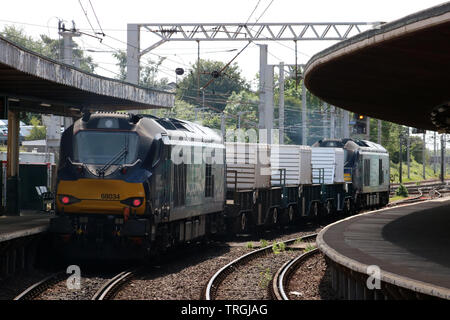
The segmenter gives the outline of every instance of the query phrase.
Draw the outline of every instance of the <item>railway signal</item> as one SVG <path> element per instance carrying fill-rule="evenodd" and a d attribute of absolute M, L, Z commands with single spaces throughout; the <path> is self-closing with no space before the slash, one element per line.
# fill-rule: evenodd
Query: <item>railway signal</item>
<path fill-rule="evenodd" d="M 356 134 L 366 134 L 367 132 L 367 119 L 365 115 L 358 114 L 354 114 L 354 123 L 353 132 Z"/>

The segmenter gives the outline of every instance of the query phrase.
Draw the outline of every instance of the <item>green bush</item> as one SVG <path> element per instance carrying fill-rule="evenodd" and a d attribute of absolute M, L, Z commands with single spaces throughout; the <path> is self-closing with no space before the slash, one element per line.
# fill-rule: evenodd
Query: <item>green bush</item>
<path fill-rule="evenodd" d="M 402 184 L 401 183 L 399 187 L 396 191 L 396 195 L 399 196 L 407 197 L 408 195 L 408 191 L 406 187 Z"/>
<path fill-rule="evenodd" d="M 42 140 L 46 138 L 46 128 L 42 126 L 34 126 L 31 130 L 29 135 L 25 137 L 25 140 Z"/>

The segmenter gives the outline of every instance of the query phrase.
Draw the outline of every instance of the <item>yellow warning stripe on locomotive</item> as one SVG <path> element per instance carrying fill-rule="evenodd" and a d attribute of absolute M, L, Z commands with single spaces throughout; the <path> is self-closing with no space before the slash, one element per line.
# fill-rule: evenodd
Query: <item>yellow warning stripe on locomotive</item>
<path fill-rule="evenodd" d="M 350 173 L 344 173 L 344 181 L 347 182 L 352 182 L 352 177 Z"/>
<path fill-rule="evenodd" d="M 142 183 L 131 183 L 120 180 L 96 179 L 80 179 L 75 181 L 67 181 L 63 180 L 59 181 L 57 189 L 56 203 L 59 211 L 64 210 L 65 213 L 87 213 L 110 214 L 122 214 L 125 207 L 130 206 L 119 202 L 131 198 L 143 198 L 142 204 L 136 208 L 132 208 L 133 212 L 136 211 L 136 214 L 145 214 L 145 191 Z M 63 204 L 60 198 L 64 195 L 76 198 L 77 202 L 67 204 Z"/>

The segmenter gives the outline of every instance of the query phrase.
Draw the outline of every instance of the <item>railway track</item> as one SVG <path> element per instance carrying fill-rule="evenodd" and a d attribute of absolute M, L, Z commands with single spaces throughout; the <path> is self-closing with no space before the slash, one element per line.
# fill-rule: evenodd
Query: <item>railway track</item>
<path fill-rule="evenodd" d="M 267 246 L 253 251 L 242 256 L 234 260 L 223 267 L 214 274 L 209 280 L 202 291 L 201 300 L 214 300 L 217 296 L 218 291 L 220 286 L 227 277 L 241 266 L 245 265 L 259 257 L 269 254 L 274 250 L 274 246 L 278 245 L 281 243 L 288 248 L 297 242 L 303 242 L 310 241 L 315 239 L 317 235 L 316 233 L 294 239 L 279 242 L 271 246 Z"/>
<path fill-rule="evenodd" d="M 305 252 L 299 256 L 294 258 L 287 262 L 276 272 L 272 281 L 270 285 L 268 286 L 269 294 L 274 300 L 290 300 L 286 292 L 287 287 L 291 278 L 298 266 L 312 256 L 321 253 L 317 247 L 313 249 Z"/>
<path fill-rule="evenodd" d="M 315 248 L 303 253 L 295 257 L 284 263 L 282 267 L 277 270 L 270 282 L 267 288 L 269 297 L 276 300 L 289 300 L 289 299 L 286 289 L 297 268 L 302 265 L 304 261 L 320 253 L 319 249 Z M 204 300 L 213 300 L 217 297 L 221 284 L 234 272 L 238 271 L 239 267 L 245 265 L 259 257 L 269 254 L 272 250 L 274 246 L 268 246 L 248 253 L 234 260 L 217 271 L 208 281 L 202 292 L 201 299 Z M 418 189 L 418 194 L 417 196 L 393 203 L 389 206 L 395 206 L 403 204 L 417 202 L 427 200 L 424 196 L 422 189 Z M 299 238 L 305 241 L 315 239 L 317 234 L 312 234 Z M 287 248 L 299 239 L 296 239 L 291 239 L 283 242 Z M 437 196 L 440 197 L 441 195 L 439 191 L 435 190 Z"/>
<path fill-rule="evenodd" d="M 450 181 L 449 179 L 447 179 L 442 183 L 443 182 L 439 179 L 431 179 L 429 180 L 425 180 L 413 182 L 407 182 L 403 183 L 404 186 L 409 187 L 420 185 L 420 186 L 424 186 L 440 184 L 444 184 L 444 185 Z M 400 183 L 391 183 L 391 188 L 398 188 L 400 185 Z"/>
<path fill-rule="evenodd" d="M 222 268 L 211 277 L 202 291 L 202 299 L 210 300 L 215 299 L 219 287 L 226 277 L 239 267 L 257 258 L 272 252 L 273 246 L 270 245 L 248 253 L 234 260 Z M 286 299 L 287 295 L 283 291 L 283 285 L 289 282 L 292 271 L 305 259 L 319 252 L 316 248 L 292 259 L 285 263 L 282 268 L 276 272 L 268 287 L 270 297 L 274 299 Z M 126 283 L 136 277 L 143 267 L 136 268 L 136 267 L 121 272 L 103 283 L 98 290 L 96 288 L 93 295 L 94 289 L 88 296 L 88 294 L 82 299 L 103 300 L 112 299 Z M 35 299 L 48 289 L 70 276 L 64 271 L 60 271 L 53 274 L 38 282 L 31 286 L 13 299 L 16 300 L 30 300 Z M 305 242 L 315 239 L 316 234 L 311 234 L 303 237 L 277 242 L 284 244 L 288 248 L 292 248 L 292 244 L 300 239 Z M 426 200 L 423 196 L 423 191 L 419 189 L 419 195 L 415 197 L 407 199 L 390 204 L 390 206 L 398 205 Z M 436 191 L 437 196 L 440 196 L 440 192 Z"/>
<path fill-rule="evenodd" d="M 29 287 L 13 299 L 16 300 L 32 300 L 34 299 L 46 290 L 63 279 L 69 277 L 65 271 L 62 271 L 51 274 L 51 275 L 36 283 Z"/>
<path fill-rule="evenodd" d="M 404 185 L 410 194 L 417 194 L 419 189 L 424 190 L 422 191 L 440 190 L 444 190 L 448 187 L 447 183 L 443 183 L 439 182 L 437 183 L 431 182 L 433 183 L 420 184 L 418 185 L 414 183 L 406 184 L 404 184 Z M 400 186 L 398 185 L 391 185 L 390 191 L 390 195 L 393 196 L 398 188 Z"/>
<path fill-rule="evenodd" d="M 296 270 L 314 256 L 322 254 L 318 248 L 314 248 L 314 249 L 307 251 L 296 257 L 286 262 L 275 274 L 268 288 L 269 292 L 269 296 L 274 300 L 289 300 L 288 288 L 291 280 L 296 272 Z M 404 204 L 424 201 L 431 199 L 424 196 L 424 192 L 421 188 L 417 188 L 417 196 L 413 197 L 393 203 L 392 202 L 391 206 L 395 206 Z M 442 197 L 446 190 L 444 192 L 433 189 L 432 191 L 436 193 L 435 197 Z M 430 191 L 427 188 L 426 191 Z"/>
<path fill-rule="evenodd" d="M 391 207 L 399 205 L 412 203 L 439 198 L 449 193 L 450 191 L 450 190 L 446 188 L 442 189 L 434 188 L 420 188 L 420 187 L 414 192 L 409 192 L 409 195 L 413 195 L 413 196 L 405 199 L 393 202 L 388 204 L 387 207 Z M 426 192 L 429 195 L 425 195 Z"/>
<path fill-rule="evenodd" d="M 143 268 L 133 268 L 124 271 L 118 274 L 106 282 L 94 295 L 91 300 L 111 300 L 125 283 L 130 280 L 137 275 L 137 273 Z"/>
<path fill-rule="evenodd" d="M 125 283 L 134 277 L 141 268 L 132 268 L 119 273 L 105 282 L 95 293 L 90 300 L 105 300 L 112 299 L 115 295 Z M 67 271 L 59 271 L 61 272 L 56 272 L 32 285 L 13 299 L 16 300 L 34 300 L 46 291 L 65 279 L 67 279 L 71 276 L 65 272 Z"/>

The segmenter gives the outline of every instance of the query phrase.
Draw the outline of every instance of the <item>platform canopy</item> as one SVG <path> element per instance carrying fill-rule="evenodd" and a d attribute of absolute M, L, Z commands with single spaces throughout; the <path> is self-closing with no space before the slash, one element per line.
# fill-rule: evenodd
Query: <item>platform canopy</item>
<path fill-rule="evenodd" d="M 151 89 L 85 72 L 79 69 L 48 58 L 23 48 L 6 39 L 0 37 L 0 97 L 4 97 L 0 102 L 0 106 L 7 104 L 14 109 L 32 112 L 72 116 L 79 113 L 84 107 L 96 110 L 115 110 L 169 108 L 174 105 L 175 95 L 169 92 Z"/>
<path fill-rule="evenodd" d="M 450 127 L 450 108 L 448 104 L 450 100 L 450 1 L 441 5 L 410 15 L 399 20 L 387 23 L 339 43 L 313 56 L 305 68 L 305 84 L 312 93 L 330 104 L 356 113 L 413 127 L 429 130 L 437 130 L 434 117 L 437 109 L 446 114 L 444 121 L 448 122 L 447 132 Z"/>

